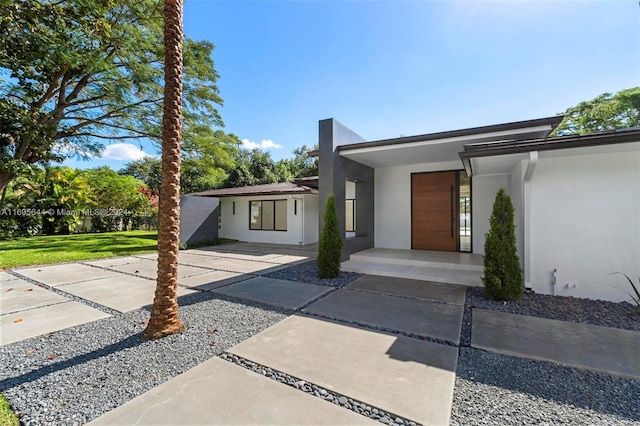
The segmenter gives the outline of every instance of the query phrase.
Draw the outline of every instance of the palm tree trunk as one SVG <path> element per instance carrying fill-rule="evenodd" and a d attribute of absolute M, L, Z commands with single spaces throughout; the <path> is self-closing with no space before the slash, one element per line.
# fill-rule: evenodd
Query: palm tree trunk
<path fill-rule="evenodd" d="M 183 0 L 165 0 L 164 17 L 164 54 L 165 58 L 164 67 L 165 77 L 162 138 L 162 182 L 160 192 L 158 242 L 158 274 L 155 295 L 149 324 L 142 334 L 142 338 L 155 339 L 183 332 L 185 328 L 178 314 L 177 289 L 178 269 L 180 165 L 182 98 L 182 43 L 183 37 L 182 20 Z"/>

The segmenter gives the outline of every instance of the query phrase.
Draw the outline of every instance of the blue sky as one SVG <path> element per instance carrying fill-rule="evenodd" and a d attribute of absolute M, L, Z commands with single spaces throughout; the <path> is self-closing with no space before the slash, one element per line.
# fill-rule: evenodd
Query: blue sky
<path fill-rule="evenodd" d="M 225 104 L 220 110 L 228 131 L 253 144 L 265 146 L 274 159 L 289 157 L 296 146 L 317 144 L 318 120 L 334 117 L 368 140 L 382 139 L 551 116 L 597 95 L 640 85 L 640 8 L 637 1 L 461 1 L 298 1 L 276 2 L 185 0 L 184 31 L 191 39 L 212 41 L 216 47 L 212 57 L 221 76 L 218 85 Z M 103 158 L 89 162 L 67 161 L 68 166 L 87 168 L 107 164 L 116 169 L 140 153 L 138 147 L 112 146 Z M 143 142 L 143 152 L 157 155 L 155 148 Z"/>

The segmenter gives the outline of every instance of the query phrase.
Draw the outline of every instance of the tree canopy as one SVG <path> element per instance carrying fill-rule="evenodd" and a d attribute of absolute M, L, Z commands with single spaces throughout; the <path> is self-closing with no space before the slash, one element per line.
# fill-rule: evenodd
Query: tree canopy
<path fill-rule="evenodd" d="M 308 152 L 312 149 L 304 145 L 293 151 L 294 156 L 290 159 L 282 159 L 276 162 L 272 159 L 269 153 L 257 149 L 251 150 L 242 150 L 236 153 L 234 157 L 234 162 L 235 166 L 229 171 L 224 186 L 231 187 L 237 187 L 291 181 L 297 178 L 315 176 L 318 174 L 318 164 L 317 160 L 308 156 Z"/>
<path fill-rule="evenodd" d="M 162 0 L 90 0 L 76 1 L 40 0 L 0 0 L 0 189 L 32 163 L 58 161 L 71 156 L 98 156 L 107 141 L 146 138 L 158 142 L 161 134 L 163 87 L 163 15 Z M 183 145 L 185 156 L 217 156 L 223 162 L 231 161 L 228 149 L 238 145 L 238 138 L 220 131 L 223 121 L 217 109 L 223 102 L 216 85 L 218 75 L 211 57 L 214 46 L 210 41 L 196 41 L 186 38 L 184 42 Z"/>
<path fill-rule="evenodd" d="M 221 187 L 227 177 L 227 170 L 232 169 L 233 160 L 230 156 L 228 163 L 223 167 L 217 167 L 214 161 L 202 156 L 192 156 L 184 159 L 181 163 L 180 189 L 182 194 L 203 191 Z M 126 164 L 118 173 L 122 175 L 131 176 L 141 180 L 152 190 L 159 190 L 161 183 L 161 162 L 159 158 L 151 157 L 145 157 L 142 159 L 133 161 Z"/>
<path fill-rule="evenodd" d="M 554 130 L 555 135 L 579 134 L 618 129 L 636 127 L 640 126 L 640 87 L 636 87 L 619 91 L 615 94 L 607 93 L 602 94 L 591 100 L 582 102 L 577 105 L 566 110 L 564 121 Z"/>

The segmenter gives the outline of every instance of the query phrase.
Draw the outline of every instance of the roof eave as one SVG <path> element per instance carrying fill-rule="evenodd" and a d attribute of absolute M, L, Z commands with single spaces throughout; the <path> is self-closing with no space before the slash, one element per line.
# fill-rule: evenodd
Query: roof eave
<path fill-rule="evenodd" d="M 625 143 L 640 142 L 640 128 L 615 130 L 585 134 L 580 134 L 528 140 L 524 141 L 516 141 L 508 143 L 503 143 L 496 146 L 487 145 L 478 147 L 465 147 L 465 151 L 460 152 L 459 156 L 463 163 L 466 172 L 470 177 L 472 172 L 470 160 L 475 158 L 525 153 L 533 151 L 545 151 L 576 148 Z"/>
<path fill-rule="evenodd" d="M 557 115 L 557 116 L 493 125 L 441 132 L 413 136 L 380 140 L 337 146 L 338 151 L 345 151 L 364 148 L 371 148 L 375 147 L 397 145 L 415 142 L 419 142 L 443 139 L 487 133 L 514 130 L 529 127 L 533 127 L 546 125 L 550 126 L 547 135 L 551 133 L 564 119 L 564 115 Z"/>

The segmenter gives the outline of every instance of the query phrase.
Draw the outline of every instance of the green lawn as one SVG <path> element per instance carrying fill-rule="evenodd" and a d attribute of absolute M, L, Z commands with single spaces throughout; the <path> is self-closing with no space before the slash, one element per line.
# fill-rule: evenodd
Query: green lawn
<path fill-rule="evenodd" d="M 19 266 L 47 264 L 137 254 L 157 251 L 157 231 L 128 231 L 126 232 L 97 233 L 51 236 L 38 236 L 6 241 L 0 241 L 0 268 L 7 268 Z"/>
<path fill-rule="evenodd" d="M 19 426 L 19 420 L 14 414 L 9 404 L 5 399 L 1 393 L 0 396 L 0 425 L 5 426 Z"/>

